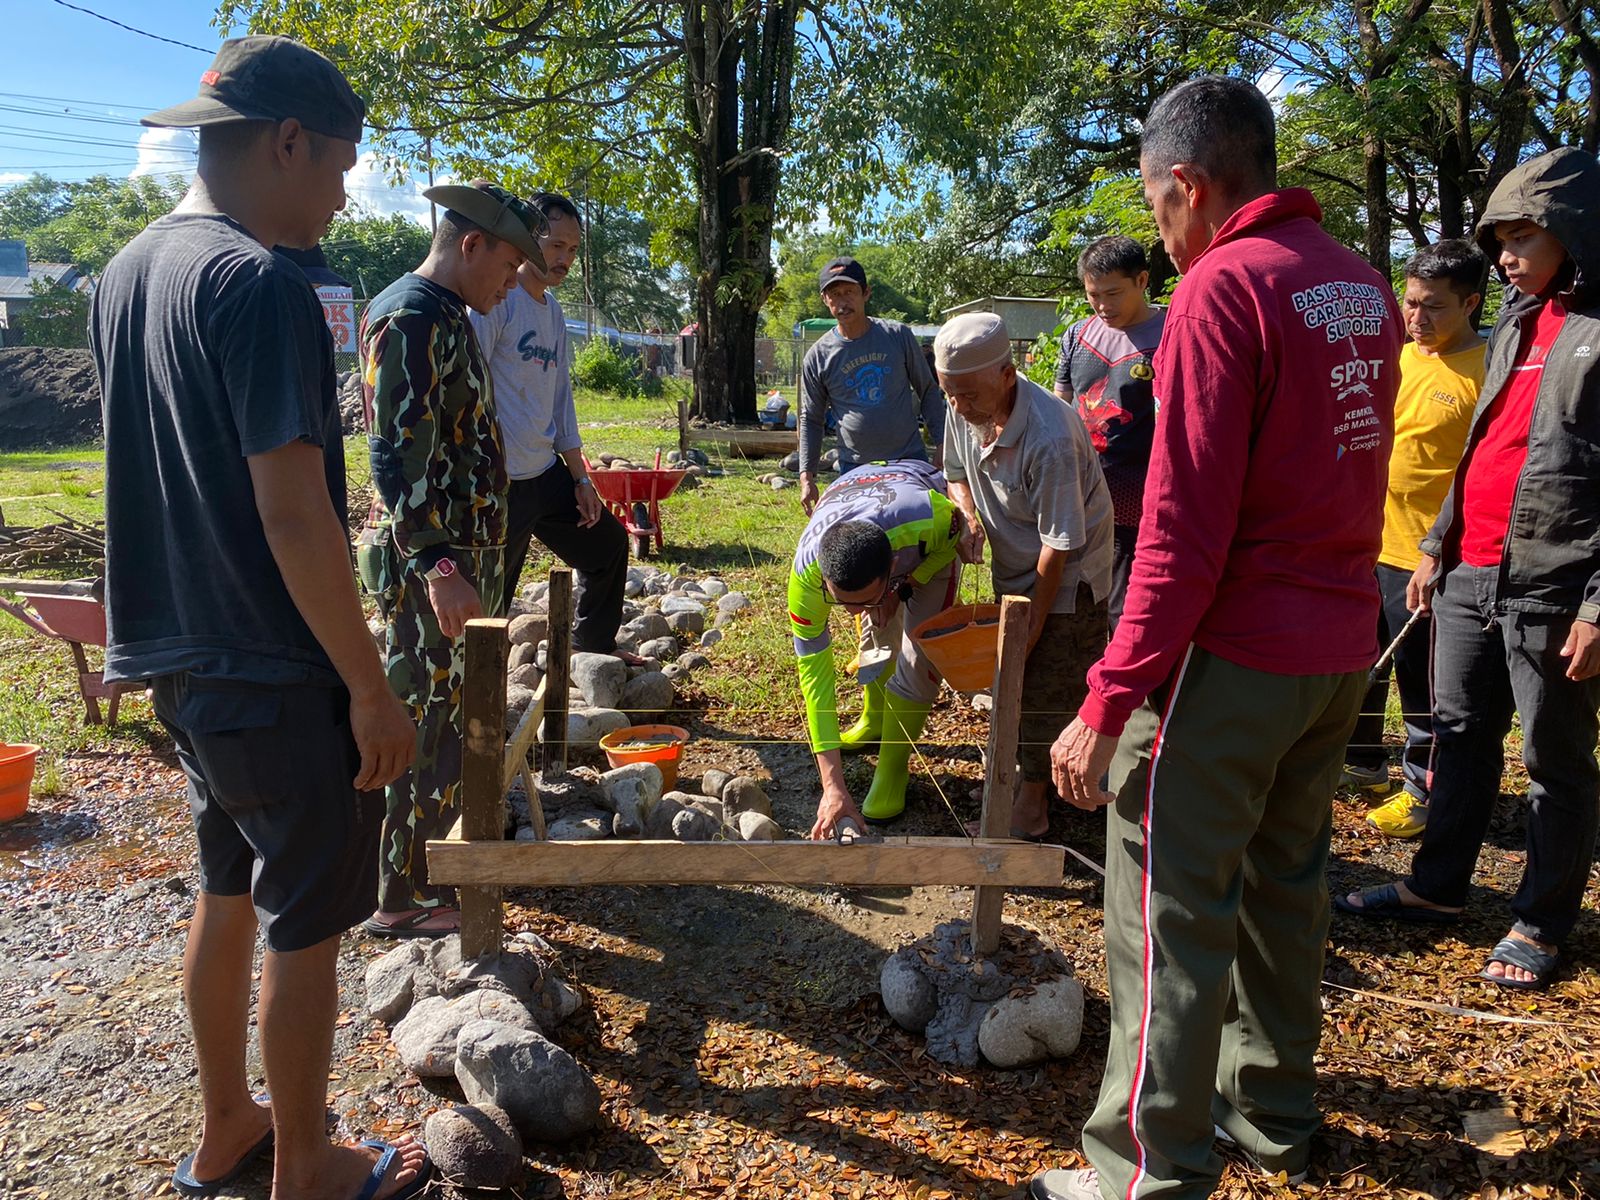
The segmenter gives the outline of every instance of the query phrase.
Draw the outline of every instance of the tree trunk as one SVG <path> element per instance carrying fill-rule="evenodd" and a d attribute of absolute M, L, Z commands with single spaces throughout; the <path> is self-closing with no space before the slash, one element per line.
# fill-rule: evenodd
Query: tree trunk
<path fill-rule="evenodd" d="M 770 248 L 780 180 L 779 157 L 787 138 L 796 5 L 793 0 L 775 0 L 734 13 L 717 0 L 696 1 L 685 5 L 687 104 L 695 137 L 695 169 L 699 195 L 698 228 L 699 267 L 696 300 L 699 334 L 694 376 L 696 414 L 709 419 L 753 422 L 756 417 L 755 342 L 760 310 L 775 281 Z"/>
<path fill-rule="evenodd" d="M 1388 166 L 1384 144 L 1381 138 L 1369 132 L 1364 139 L 1366 217 L 1366 256 L 1370 264 L 1386 278 L 1391 274 L 1392 216 L 1388 191 Z"/>

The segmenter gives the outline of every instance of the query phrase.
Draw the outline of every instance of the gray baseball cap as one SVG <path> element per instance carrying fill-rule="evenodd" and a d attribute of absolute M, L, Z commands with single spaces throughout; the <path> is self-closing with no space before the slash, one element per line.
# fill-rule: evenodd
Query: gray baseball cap
<path fill-rule="evenodd" d="M 324 56 L 294 40 L 278 36 L 252 36 L 225 40 L 209 68 L 201 76 L 198 97 L 141 118 L 145 126 L 187 128 L 255 120 L 280 121 L 293 118 L 313 132 L 352 142 L 360 142 L 367 107 L 335 65 Z"/>
<path fill-rule="evenodd" d="M 469 185 L 438 185 L 424 190 L 425 197 L 461 215 L 491 234 L 514 245 L 542 272 L 548 271 L 538 240 L 550 230 L 545 216 L 537 208 L 500 186 L 484 181 L 476 181 Z"/>

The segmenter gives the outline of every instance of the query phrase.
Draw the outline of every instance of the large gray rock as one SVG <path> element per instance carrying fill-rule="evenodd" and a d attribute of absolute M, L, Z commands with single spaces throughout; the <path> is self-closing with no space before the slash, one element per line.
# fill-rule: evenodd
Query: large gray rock
<path fill-rule="evenodd" d="M 407 1067 L 420 1077 L 431 1078 L 451 1077 L 454 1073 L 457 1039 L 462 1027 L 470 1020 L 491 1020 L 528 1030 L 538 1030 L 540 1026 L 533 1012 L 525 1004 L 505 993 L 482 989 L 449 1000 L 439 995 L 420 1001 L 395 1025 L 391 1035 L 396 1051 Z"/>
<path fill-rule="evenodd" d="M 538 687 L 543 678 L 543 673 L 532 660 L 511 668 L 508 677 L 508 684 L 524 687 L 532 691 Z"/>
<path fill-rule="evenodd" d="M 598 783 L 570 772 L 554 776 L 538 776 L 536 784 L 542 806 L 547 816 L 558 815 L 577 810 L 590 810 L 605 807 L 603 787 Z"/>
<path fill-rule="evenodd" d="M 704 614 L 693 612 L 675 612 L 667 618 L 671 631 L 691 635 L 699 635 L 704 631 L 706 623 Z"/>
<path fill-rule="evenodd" d="M 706 612 L 706 605 L 701 601 L 678 595 L 668 595 L 662 600 L 660 612 L 669 618 L 672 614 L 686 612 L 695 613 L 703 617 Z"/>
<path fill-rule="evenodd" d="M 909 949 L 901 949 L 887 958 L 880 972 L 880 992 L 886 1010 L 894 1021 L 903 1028 L 914 1033 L 922 1033 L 937 1013 L 938 997 L 934 984 L 910 962 Z"/>
<path fill-rule="evenodd" d="M 1020 1067 L 1049 1058 L 1069 1056 L 1077 1049 L 1082 1033 L 1084 997 L 1082 985 L 1071 976 L 1046 981 L 1024 990 L 1022 995 L 1008 995 L 994 1001 L 978 1027 L 978 1046 L 984 1057 L 998 1068 Z"/>
<path fill-rule="evenodd" d="M 721 831 L 721 822 L 703 810 L 691 807 L 682 810 L 673 817 L 671 828 L 673 837 L 680 841 L 691 842 L 714 840 Z"/>
<path fill-rule="evenodd" d="M 428 966 L 437 983 L 437 994 L 453 998 L 481 991 L 492 991 L 508 995 L 530 1009 L 537 1005 L 546 974 L 544 962 L 533 950 L 508 948 L 499 954 L 468 960 L 461 958 L 459 936 L 434 940 L 428 951 Z"/>
<path fill-rule="evenodd" d="M 782 828 L 769 816 L 755 811 L 746 811 L 730 818 L 738 832 L 741 839 L 747 841 L 766 841 L 781 840 L 783 836 Z"/>
<path fill-rule="evenodd" d="M 401 944 L 368 964 L 364 975 L 368 1013 L 380 1021 L 391 1024 L 405 1014 L 414 1004 L 416 974 L 426 957 L 424 944 L 414 941 Z"/>
<path fill-rule="evenodd" d="M 615 835 L 625 837 L 642 835 L 650 807 L 660 796 L 663 786 L 663 779 L 660 769 L 654 763 L 635 763 L 610 771 L 601 777 L 601 786 L 605 796 L 604 804 L 613 814 L 611 829 Z"/>
<path fill-rule="evenodd" d="M 644 673 L 630 680 L 624 689 L 620 705 L 621 710 L 629 714 L 635 722 L 646 722 L 671 708 L 674 702 L 674 692 L 672 682 L 662 671 Z"/>
<path fill-rule="evenodd" d="M 626 714 L 611 708 L 571 708 L 568 713 L 568 744 L 576 746 L 592 746 L 609 733 L 628 727 L 632 722 Z"/>
<path fill-rule="evenodd" d="M 717 799 L 706 797 L 699 797 L 692 802 L 691 807 L 709 816 L 718 823 L 719 827 L 725 822 L 727 816 L 722 802 Z"/>
<path fill-rule="evenodd" d="M 691 651 L 679 657 L 679 663 L 687 672 L 710 666 L 711 660 L 705 655 L 697 651 Z"/>
<path fill-rule="evenodd" d="M 699 643 L 702 648 L 709 648 L 719 643 L 725 637 L 724 632 L 720 629 L 713 628 L 704 632 L 701 637 Z"/>
<path fill-rule="evenodd" d="M 642 656 L 656 659 L 665 662 L 678 658 L 680 647 L 675 637 L 663 636 L 640 643 L 638 653 Z"/>
<path fill-rule="evenodd" d="M 614 818 L 612 814 L 598 811 L 574 810 L 549 823 L 547 829 L 548 839 L 556 841 L 577 841 L 600 840 L 609 836 L 612 830 Z"/>
<path fill-rule="evenodd" d="M 654 639 L 671 636 L 671 628 L 666 617 L 654 611 L 644 613 L 630 622 L 626 628 L 634 639 L 641 643 Z"/>
<path fill-rule="evenodd" d="M 748 776 L 740 776 L 729 781 L 723 789 L 721 797 L 730 818 L 746 812 L 757 812 L 771 817 L 772 809 L 770 800 L 756 779 Z"/>
<path fill-rule="evenodd" d="M 514 725 L 520 718 L 534 699 L 533 686 L 508 681 L 506 692 L 506 711 L 508 719 Z M 525 667 L 521 670 L 527 670 L 531 668 Z M 531 670 L 538 671 L 537 666 Z"/>
<path fill-rule="evenodd" d="M 508 635 L 513 646 L 528 644 L 535 645 L 548 637 L 548 616 L 536 613 L 530 613 L 513 618 L 508 625 Z"/>
<path fill-rule="evenodd" d="M 707 796 L 720 799 L 724 790 L 732 777 L 726 772 L 716 768 L 709 768 L 703 774 L 701 780 L 701 793 Z"/>
<path fill-rule="evenodd" d="M 728 592 L 717 600 L 718 613 L 731 614 L 750 608 L 752 603 L 747 596 L 739 592 Z"/>
<path fill-rule="evenodd" d="M 600 1093 L 590 1075 L 564 1050 L 539 1034 L 488 1021 L 471 1021 L 462 1029 L 458 1039 L 456 1077 L 468 1102 L 480 1106 L 489 1105 L 503 1109 L 523 1135 L 543 1142 L 563 1142 L 591 1131 L 599 1121 Z"/>
<path fill-rule="evenodd" d="M 699 581 L 700 589 L 707 596 L 715 599 L 727 594 L 729 590 L 728 585 L 720 579 L 713 577 L 708 577 Z"/>
<path fill-rule="evenodd" d="M 683 792 L 672 791 L 665 794 L 650 808 L 645 827 L 645 837 L 654 840 L 667 840 L 673 838 L 673 824 L 678 815 L 682 813 L 695 798 Z"/>
<path fill-rule="evenodd" d="M 572 654 L 570 673 L 572 684 L 580 690 L 589 705 L 596 708 L 608 709 L 617 707 L 628 679 L 626 665 L 615 656 L 581 652 Z"/>
<path fill-rule="evenodd" d="M 524 1172 L 522 1139 L 509 1115 L 494 1106 L 463 1105 L 439 1110 L 428 1117 L 423 1131 L 429 1155 L 438 1170 L 455 1188 L 514 1188 L 522 1182 Z"/>
<path fill-rule="evenodd" d="M 538 1011 L 539 1023 L 543 1029 L 552 1029 L 581 1009 L 583 1002 L 581 994 L 552 972 L 546 974 Z"/>
<path fill-rule="evenodd" d="M 539 650 L 537 643 L 526 643 L 512 646 L 508 659 L 508 670 L 513 671 L 525 665 L 537 665 Z"/>

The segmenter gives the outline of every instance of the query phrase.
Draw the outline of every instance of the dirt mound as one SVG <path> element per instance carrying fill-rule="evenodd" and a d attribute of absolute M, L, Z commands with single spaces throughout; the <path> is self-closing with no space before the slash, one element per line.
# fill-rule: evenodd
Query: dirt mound
<path fill-rule="evenodd" d="M 99 392 L 91 354 L 85 350 L 25 347 L 0 350 L 0 452 L 99 442 L 103 436 Z"/>

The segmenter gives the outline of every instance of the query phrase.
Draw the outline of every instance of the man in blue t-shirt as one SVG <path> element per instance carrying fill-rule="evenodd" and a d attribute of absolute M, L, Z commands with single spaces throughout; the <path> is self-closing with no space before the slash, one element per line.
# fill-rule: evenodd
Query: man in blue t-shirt
<path fill-rule="evenodd" d="M 424 1188 L 432 1168 L 417 1142 L 332 1146 L 326 1136 L 324 1102 L 338 992 L 339 938 L 374 906 L 383 787 L 410 765 L 416 729 L 386 680 L 353 584 L 346 520 L 343 455 L 330 336 L 314 293 L 300 269 L 270 247 L 314 247 L 345 200 L 343 174 L 355 164 L 365 107 L 332 63 L 288 38 L 252 37 L 227 41 L 202 79 L 200 97 L 143 119 L 148 126 L 199 128 L 197 177 L 175 212 L 153 223 L 109 263 L 93 298 L 90 338 L 102 390 L 107 457 L 107 680 L 147 680 L 186 775 L 199 855 L 200 893 L 188 932 L 183 975 L 205 1117 L 199 1148 L 180 1159 L 171 1182 L 182 1195 L 212 1195 L 271 1150 L 275 1192 L 403 1200 Z M 270 1105 L 253 1100 L 245 1057 L 256 928 L 265 932 L 257 1022 Z"/>

